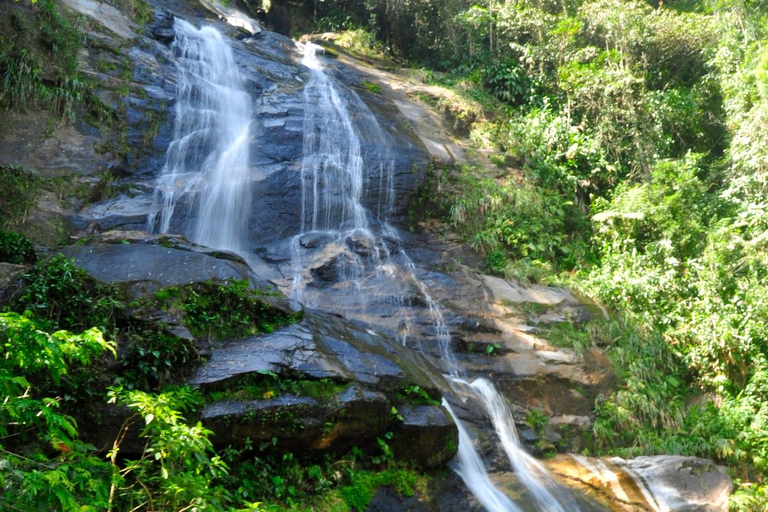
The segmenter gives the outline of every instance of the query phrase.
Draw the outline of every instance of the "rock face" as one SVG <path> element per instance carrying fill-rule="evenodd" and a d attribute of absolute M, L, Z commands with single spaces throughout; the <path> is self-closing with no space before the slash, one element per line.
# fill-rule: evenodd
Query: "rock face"
<path fill-rule="evenodd" d="M 190 383 L 211 391 L 220 390 L 235 392 L 251 379 L 274 375 L 279 379 L 321 380 L 333 382 L 344 388 L 321 397 L 299 396 L 289 393 L 274 397 L 270 395 L 244 400 L 223 399 L 207 406 L 202 414 L 203 423 L 216 433 L 215 442 L 225 445 L 242 443 L 246 437 L 260 441 L 278 438 L 285 449 L 312 451 L 342 451 L 353 446 L 376 446 L 376 439 L 392 431 L 395 457 L 414 460 L 427 467 L 439 466 L 452 459 L 457 447 L 459 433 L 444 408 L 434 405 L 410 405 L 403 395 L 408 387 L 417 386 L 434 398 L 441 396 L 437 386 L 445 386 L 441 375 L 429 372 L 430 364 L 380 335 L 330 314 L 307 310 L 303 321 L 273 334 L 231 342 L 215 350 L 210 360 L 190 379 Z"/>
<path fill-rule="evenodd" d="M 712 461 L 693 457 L 675 456 L 649 456 L 626 460 L 621 458 L 599 459 L 573 455 L 560 455 L 547 463 L 551 470 L 560 475 L 588 486 L 607 497 L 621 510 L 633 511 L 676 512 L 724 512 L 728 510 L 729 497 L 734 485 L 724 467 L 715 465 Z"/>
<path fill-rule="evenodd" d="M 265 251 L 267 246 L 299 231 L 301 194 L 300 180 L 303 155 L 304 112 L 314 105 L 303 95 L 309 72 L 300 62 L 300 56 L 293 41 L 273 32 L 261 31 L 249 37 L 242 37 L 234 27 L 217 20 L 205 19 L 204 11 L 167 1 L 141 36 L 130 39 L 131 23 L 119 24 L 127 32 L 113 30 L 114 20 L 104 13 L 98 18 L 108 30 L 94 35 L 126 50 L 134 64 L 130 93 L 118 104 L 125 107 L 127 123 L 124 155 L 92 157 L 96 165 L 81 166 L 74 156 L 60 165 L 61 169 L 81 167 L 95 173 L 108 165 L 121 170 L 121 187 L 128 191 L 83 207 L 73 217 L 73 229 L 146 229 L 148 217 L 160 209 L 153 196 L 153 182 L 162 171 L 165 151 L 172 139 L 174 118 L 173 109 L 177 74 L 171 50 L 174 16 L 182 16 L 196 25 L 209 24 L 231 37 L 230 43 L 247 91 L 252 99 L 254 115 L 250 143 L 252 211 L 248 222 L 250 250 Z M 352 118 L 370 117 L 369 107 L 376 112 L 382 132 L 363 131 L 361 151 L 371 167 L 393 166 L 394 187 L 398 198 L 393 217 L 401 221 L 406 218 L 409 196 L 421 180 L 429 158 L 418 137 L 409 129 L 403 127 L 396 107 L 389 101 L 360 89 L 360 97 L 367 103 L 350 103 Z M 171 232 L 189 234 L 194 220 L 194 196 L 184 194 L 179 200 L 170 228 Z M 379 177 L 371 173 L 364 184 L 366 206 L 380 204 L 385 196 Z M 77 158 L 88 161 L 90 148 L 98 145 L 99 133 L 90 129 L 92 140 L 81 141 Z M 337 72 L 341 81 L 357 87 L 360 79 L 342 71 Z M 92 14 L 85 0 L 69 0 L 75 7 Z M 151 134 L 147 130 L 147 119 L 152 119 Z"/>
<path fill-rule="evenodd" d="M 85 269 L 93 277 L 105 283 L 118 284 L 126 291 L 127 297 L 131 300 L 152 294 L 162 288 L 212 280 L 224 281 L 229 280 L 246 280 L 255 288 L 273 288 L 269 283 L 256 277 L 245 263 L 235 255 L 199 248 L 193 249 L 180 246 L 175 247 L 169 246 L 165 237 L 147 237 L 147 243 L 99 243 L 92 245 L 78 245 L 65 248 L 61 251 L 66 257 L 73 258 L 78 266 Z"/>

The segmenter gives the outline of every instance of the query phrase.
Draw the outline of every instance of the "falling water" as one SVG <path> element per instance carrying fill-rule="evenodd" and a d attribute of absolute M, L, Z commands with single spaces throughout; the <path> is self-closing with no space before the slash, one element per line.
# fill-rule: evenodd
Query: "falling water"
<path fill-rule="evenodd" d="M 356 300 L 358 311 L 364 311 L 372 299 L 384 300 L 396 306 L 403 306 L 409 299 L 409 286 L 416 289 L 429 305 L 440 340 L 449 339 L 442 313 L 413 272 L 414 266 L 407 254 L 401 249 L 398 232 L 387 222 L 394 209 L 394 158 L 387 154 L 386 144 L 377 147 L 379 196 L 371 211 L 363 205 L 366 166 L 371 164 L 362 150 L 361 133 L 366 132 L 372 140 L 385 140 L 386 135 L 373 114 L 355 93 L 339 85 L 327 74 L 317 54 L 323 48 L 308 42 L 303 48 L 303 64 L 310 69 L 310 79 L 304 90 L 306 104 L 313 106 L 305 113 L 303 159 L 301 173 L 302 196 L 300 231 L 291 241 L 293 276 L 291 294 L 298 301 L 312 305 L 311 299 L 305 296 L 307 262 L 302 241 L 306 235 L 323 236 L 331 240 L 329 244 L 342 254 L 340 279 L 351 291 Z M 410 333 L 412 320 L 408 313 L 401 320 L 404 325 L 402 337 L 405 344 Z M 355 118 L 350 114 L 350 105 L 354 106 Z"/>
<path fill-rule="evenodd" d="M 519 441 L 513 417 L 505 399 L 488 380 L 480 378 L 470 383 L 456 380 L 471 387 L 481 399 L 514 471 L 522 483 L 528 490 L 543 511 L 550 512 L 566 512 L 560 502 L 572 499 L 566 493 L 561 492 L 561 488 L 554 479 L 540 463 L 523 449 Z M 576 512 L 581 509 L 574 503 L 569 503 L 568 512 Z M 555 493 L 564 495 L 556 497 Z"/>
<path fill-rule="evenodd" d="M 482 460 L 475 448 L 469 435 L 460 420 L 455 414 L 447 401 L 443 399 L 442 404 L 453 418 L 459 433 L 459 442 L 456 472 L 475 496 L 489 512 L 523 512 L 520 508 L 496 488 L 490 480 Z"/>
<path fill-rule="evenodd" d="M 162 205 L 158 215 L 151 215 L 148 221 L 150 231 L 168 232 L 174 212 L 180 199 L 187 194 L 191 195 L 189 203 L 195 217 L 189 237 L 196 242 L 210 247 L 235 251 L 242 250 L 250 207 L 249 173 L 249 131 L 251 120 L 251 101 L 243 86 L 243 82 L 233 58 L 231 49 L 218 31 L 208 26 L 198 29 L 189 23 L 177 18 L 174 23 L 175 40 L 172 46 L 178 69 L 177 98 L 175 109 L 174 139 L 167 150 L 165 163 L 156 188 L 156 201 Z"/>

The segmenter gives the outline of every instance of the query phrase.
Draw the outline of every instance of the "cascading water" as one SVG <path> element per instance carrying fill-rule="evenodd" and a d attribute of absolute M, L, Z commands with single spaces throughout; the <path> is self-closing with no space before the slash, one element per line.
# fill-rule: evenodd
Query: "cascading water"
<path fill-rule="evenodd" d="M 399 234 L 387 221 L 394 208 L 394 160 L 382 147 L 377 148 L 379 197 L 374 206 L 375 215 L 361 203 L 366 196 L 364 172 L 371 159 L 364 154 L 361 134 L 364 130 L 372 140 L 384 140 L 386 136 L 373 114 L 356 94 L 340 86 L 327 74 L 317 54 L 323 48 L 307 42 L 303 47 L 303 64 L 310 69 L 310 79 L 304 90 L 306 105 L 313 105 L 304 115 L 304 156 L 301 172 L 302 198 L 300 231 L 291 241 L 291 250 L 293 273 L 291 296 L 302 303 L 314 305 L 313 299 L 305 295 L 309 262 L 305 248 L 315 246 L 315 241 L 305 242 L 308 237 L 326 238 L 325 247 L 338 253 L 340 275 L 338 281 L 349 288 L 356 304 L 343 303 L 344 312 L 350 313 L 350 307 L 364 313 L 370 300 L 379 299 L 401 306 L 406 303 L 414 289 L 428 303 L 440 340 L 450 339 L 439 308 L 413 273 L 414 264 L 400 247 Z M 404 344 L 410 334 L 411 318 L 407 315 L 398 321 L 403 325 L 391 327 L 401 331 Z M 350 114 L 350 106 L 354 106 L 355 118 Z"/>
<path fill-rule="evenodd" d="M 156 201 L 162 206 L 157 214 L 149 215 L 149 231 L 168 232 L 177 204 L 182 197 L 189 194 L 190 214 L 195 217 L 188 236 L 195 242 L 214 248 L 240 252 L 245 235 L 251 196 L 249 186 L 249 135 L 251 120 L 251 100 L 244 87 L 230 48 L 220 33 L 212 27 L 197 28 L 185 21 L 177 18 L 174 23 L 175 40 L 172 46 L 178 69 L 177 98 L 175 109 L 174 139 L 166 152 L 166 161 L 156 188 Z"/>
<path fill-rule="evenodd" d="M 505 399 L 488 380 L 480 378 L 470 383 L 458 379 L 454 380 L 472 388 L 481 400 L 488 414 L 513 469 L 524 486 L 528 489 L 536 503 L 540 506 L 541 510 L 549 512 L 566 512 L 561 502 L 573 500 L 568 494 L 560 491 L 560 487 L 554 479 L 540 463 L 523 449 L 520 444 L 512 415 Z M 571 502 L 568 506 L 568 512 L 580 511 L 580 507 L 576 504 Z"/>
<path fill-rule="evenodd" d="M 387 221 L 394 202 L 392 169 L 383 164 L 379 167 L 379 187 L 387 191 L 378 203 L 375 220 L 362 203 L 364 178 L 363 174 L 366 162 L 359 133 L 361 123 L 366 123 L 382 138 L 384 134 L 372 114 L 352 120 L 346 101 L 356 102 L 357 111 L 371 114 L 358 97 L 349 91 L 345 98 L 343 92 L 325 72 L 317 54 L 319 47 L 308 42 L 303 49 L 303 62 L 311 71 L 310 81 L 305 88 L 305 102 L 314 107 L 305 114 L 304 131 L 304 157 L 301 173 L 302 196 L 300 232 L 291 241 L 293 276 L 291 294 L 299 301 L 310 302 L 304 294 L 308 263 L 303 253 L 306 247 L 316 247 L 316 240 L 303 241 L 310 237 L 321 237 L 327 239 L 326 247 L 334 246 L 345 255 L 338 281 L 352 287 L 364 310 L 366 297 L 379 292 L 399 280 L 408 280 L 421 296 L 428 307 L 446 372 L 457 382 L 465 383 L 459 379 L 459 366 L 450 348 L 450 336 L 440 305 L 431 298 L 425 284 L 415 276 L 413 263 L 400 247 L 397 232 Z M 546 484 L 552 479 L 541 466 L 522 450 L 517 439 L 513 420 L 502 398 L 487 381 L 477 381 L 469 386 L 486 405 L 499 409 L 488 408 L 494 426 L 516 472 L 542 509 L 548 512 L 565 512 Z M 444 404 L 456 422 L 460 436 L 456 471 L 476 497 L 490 512 L 521 512 L 521 508 L 495 487 L 489 478 L 481 459 L 463 425 L 444 399 Z M 399 246 L 397 251 L 391 251 L 386 240 Z M 364 248 L 364 251 L 347 251 L 349 247 Z M 363 292 L 366 286 L 371 288 L 370 293 Z"/>
<path fill-rule="evenodd" d="M 455 414 L 447 400 L 443 399 L 442 404 L 448 411 L 457 426 L 459 434 L 459 444 L 457 456 L 458 462 L 456 471 L 471 491 L 489 512 L 523 512 L 519 507 L 493 485 L 487 473 L 484 463 L 476 450 L 468 433 L 460 420 Z"/>

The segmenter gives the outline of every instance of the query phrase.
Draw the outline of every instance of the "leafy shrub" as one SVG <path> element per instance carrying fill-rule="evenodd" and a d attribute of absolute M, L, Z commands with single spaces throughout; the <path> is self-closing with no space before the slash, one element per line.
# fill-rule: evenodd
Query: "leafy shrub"
<path fill-rule="evenodd" d="M 125 347 L 122 352 L 122 377 L 127 388 L 144 390 L 146 391 L 160 389 L 169 384 L 177 383 L 187 377 L 190 371 L 199 360 L 197 352 L 192 341 L 172 334 L 164 326 L 147 324 L 133 320 L 120 333 L 121 346 Z"/>
<path fill-rule="evenodd" d="M 141 435 L 147 439 L 147 448 L 140 459 L 126 461 L 121 473 L 128 477 L 117 490 L 114 498 L 120 509 L 130 510 L 147 502 L 153 503 L 157 510 L 227 510 L 234 500 L 231 495 L 222 485 L 215 483 L 216 479 L 225 476 L 228 471 L 227 465 L 215 452 L 209 438 L 211 432 L 198 423 L 189 425 L 183 415 L 197 408 L 201 403 L 201 396 L 189 387 L 169 388 L 156 395 L 138 391 L 128 391 L 118 387 L 110 390 L 110 401 L 127 406 L 133 410 L 144 424 Z M 111 454 L 112 461 L 116 461 L 119 445 Z"/>
<path fill-rule="evenodd" d="M 0 228 L 9 228 L 26 215 L 29 209 L 35 205 L 41 190 L 41 182 L 39 177 L 31 171 L 27 171 L 19 166 L 10 166 L 0 165 Z"/>
<path fill-rule="evenodd" d="M 82 505 L 105 510 L 112 472 L 110 466 L 99 457 L 91 454 L 92 449 L 77 440 L 77 425 L 73 417 L 61 413 L 61 393 L 77 391 L 79 376 L 89 373 L 88 366 L 103 354 L 114 351 L 113 345 L 105 341 L 98 330 L 93 329 L 77 335 L 64 331 L 48 334 L 32 319 L 15 313 L 0 313 L 0 390 L 5 398 L 0 405 L 0 447 L 4 458 L 2 470 L 3 488 L 0 492 L 0 507 L 18 510 L 42 510 L 80 511 Z"/>
<path fill-rule="evenodd" d="M 177 308 L 185 313 L 184 322 L 187 328 L 196 336 L 203 336 L 214 339 L 223 339 L 271 332 L 276 328 L 294 321 L 295 317 L 287 314 L 270 305 L 259 296 L 262 292 L 250 290 L 248 281 L 234 280 L 222 283 L 208 282 L 194 284 L 184 288 L 171 288 L 158 291 L 156 297 L 163 307 Z"/>
<path fill-rule="evenodd" d="M 460 195 L 450 210 L 453 224 L 467 235 L 471 244 L 486 253 L 486 262 L 490 270 L 497 273 L 504 273 L 512 260 L 522 259 L 558 263 L 564 268 L 572 268 L 590 252 L 579 232 L 583 229 L 585 218 L 574 204 L 556 193 L 532 186 L 511 181 L 503 185 L 491 180 L 479 180 L 472 175 L 471 170 L 466 169 L 459 187 Z"/>
<path fill-rule="evenodd" d="M 30 240 L 20 233 L 0 231 L 0 262 L 7 262 L 17 264 L 22 264 L 35 263 L 37 260 L 37 254 Z"/>
<path fill-rule="evenodd" d="M 486 87 L 500 100 L 511 105 L 519 105 L 528 101 L 534 95 L 534 87 L 532 82 L 525 72 L 523 68 L 513 61 L 491 63 L 484 71 L 484 76 L 483 81 Z"/>
<path fill-rule="evenodd" d="M 109 335 L 114 336 L 116 315 L 122 306 L 120 292 L 116 287 L 104 285 L 91 278 L 85 271 L 75 266 L 74 261 L 60 254 L 45 262 L 38 263 L 24 278 L 26 284 L 23 295 L 17 300 L 16 308 L 30 310 L 47 321 L 51 329 L 60 329 L 81 330 L 96 326 Z"/>

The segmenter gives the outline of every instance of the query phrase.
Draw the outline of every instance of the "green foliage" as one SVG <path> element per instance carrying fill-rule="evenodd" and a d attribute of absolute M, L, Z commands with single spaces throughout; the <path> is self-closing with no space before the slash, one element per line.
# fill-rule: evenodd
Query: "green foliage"
<path fill-rule="evenodd" d="M 263 292 L 251 290 L 247 281 L 232 280 L 220 284 L 212 282 L 199 283 L 183 288 L 172 288 L 158 291 L 156 297 L 163 307 L 172 307 L 184 312 L 184 324 L 196 336 L 203 336 L 215 339 L 224 339 L 273 332 L 275 328 L 288 324 L 296 320 L 295 316 L 285 314 L 268 303 Z"/>
<path fill-rule="evenodd" d="M 20 310 L 28 309 L 46 320 L 51 329 L 83 330 L 95 325 L 110 336 L 114 336 L 116 314 L 122 305 L 120 292 L 114 287 L 100 284 L 92 278 L 83 270 L 74 265 L 74 261 L 59 254 L 49 260 L 38 264 L 24 277 L 26 285 L 23 294 L 16 302 L 15 306 Z"/>
<path fill-rule="evenodd" d="M 34 264 L 37 260 L 37 254 L 30 240 L 21 234 L 13 232 L 0 231 L 0 262 L 7 262 L 17 264 Z"/>
<path fill-rule="evenodd" d="M 26 216 L 28 210 L 35 205 L 41 190 L 41 180 L 33 172 L 24 170 L 21 166 L 10 166 L 0 165 L 0 228 L 8 229 Z"/>
<path fill-rule="evenodd" d="M 144 503 L 152 503 L 157 510 L 227 510 L 234 499 L 222 485 L 210 482 L 228 475 L 228 467 L 221 457 L 215 454 L 209 437 L 211 432 L 198 423 L 188 424 L 183 415 L 199 406 L 201 402 L 200 395 L 189 387 L 169 388 L 156 395 L 138 391 L 128 391 L 118 387 L 110 390 L 110 401 L 127 406 L 135 411 L 143 425 L 141 435 L 147 439 L 147 448 L 140 459 L 125 461 L 125 466 L 121 469 L 115 499 L 119 509 L 132 510 L 135 506 L 142 507 Z M 119 445 L 110 454 L 111 460 L 116 461 Z"/>
<path fill-rule="evenodd" d="M 518 105 L 526 102 L 534 95 L 534 85 L 521 66 L 513 61 L 506 61 L 504 62 L 495 62 L 489 65 L 484 71 L 483 81 L 487 88 L 500 100 L 511 105 Z"/>
<path fill-rule="evenodd" d="M 400 391 L 395 394 L 395 399 L 415 405 L 439 405 L 440 403 L 439 397 L 433 397 L 424 389 L 417 385 L 410 385 L 405 387 Z"/>
<path fill-rule="evenodd" d="M 470 242 L 473 246 L 485 252 L 489 270 L 504 275 L 511 259 L 523 259 L 559 264 L 564 268 L 572 268 L 589 256 L 589 249 L 582 234 L 586 218 L 573 203 L 559 194 L 550 192 L 544 189 L 511 181 L 501 185 L 491 180 L 477 180 L 469 170 L 465 170 L 458 187 L 461 193 L 451 209 L 451 217 L 454 225 L 471 237 Z"/>
<path fill-rule="evenodd" d="M 105 353 L 114 351 L 113 345 L 105 341 L 98 330 L 93 329 L 77 335 L 64 331 L 48 334 L 31 318 L 13 313 L 0 313 L 0 389 L 5 398 L 0 406 L 0 449 L 4 455 L 0 474 L 4 485 L 0 493 L 0 507 L 15 510 L 48 510 L 79 511 L 86 507 L 105 509 L 107 503 L 108 487 L 97 482 L 108 482 L 112 473 L 108 464 L 92 454 L 92 448 L 77 440 L 77 425 L 74 418 L 61 412 L 61 395 L 67 392 L 76 392 L 91 364 Z"/>
<path fill-rule="evenodd" d="M 134 321 L 121 331 L 120 336 L 121 345 L 125 346 L 121 360 L 123 368 L 122 375 L 126 387 L 144 390 L 162 389 L 167 384 L 176 383 L 184 379 L 198 361 L 198 356 L 192 341 L 174 335 L 161 325 L 147 325 Z"/>
<path fill-rule="evenodd" d="M 29 9 L 33 15 L 24 14 L 20 10 L 12 23 L 13 32 L 0 38 L 0 109 L 24 110 L 30 108 L 49 108 L 56 113 L 74 119 L 74 109 L 85 100 L 85 86 L 78 73 L 77 55 L 84 36 L 69 20 L 59 14 L 54 0 L 44 0 Z"/>

